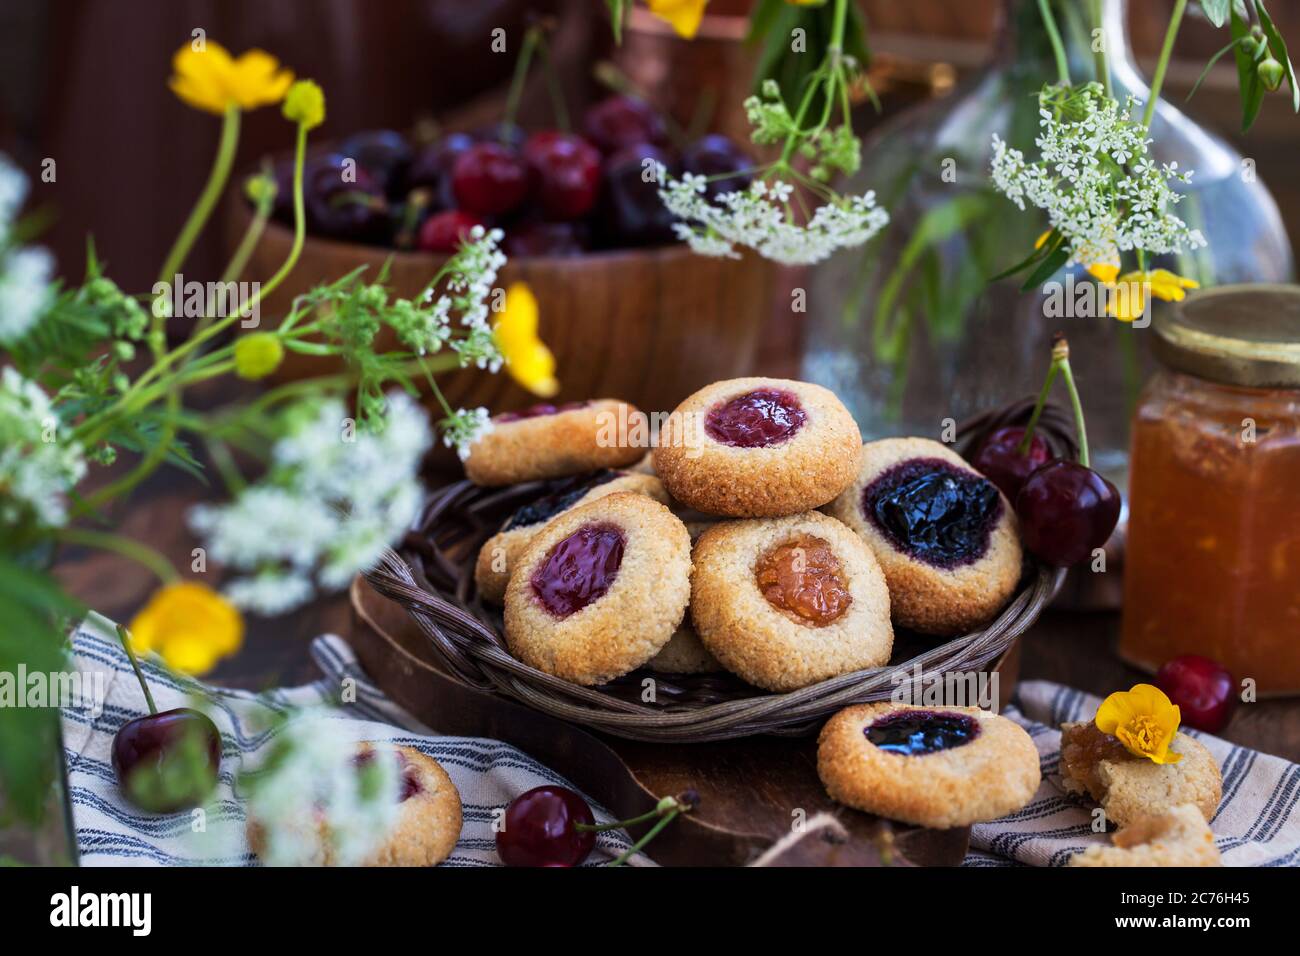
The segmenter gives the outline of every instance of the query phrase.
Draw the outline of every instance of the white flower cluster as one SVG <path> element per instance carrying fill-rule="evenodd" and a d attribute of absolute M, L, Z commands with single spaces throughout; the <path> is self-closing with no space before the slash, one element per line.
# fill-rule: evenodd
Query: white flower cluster
<path fill-rule="evenodd" d="M 1133 116 L 1139 103 L 1130 96 L 1123 108 L 1115 99 L 1085 89 L 1075 100 L 1083 114 L 1077 119 L 1063 119 L 1047 108 L 1040 109 L 1042 133 L 1036 140 L 1042 159 L 1031 163 L 994 133 L 993 140 L 992 177 L 996 188 L 1023 209 L 1027 203 L 1046 211 L 1053 228 L 1066 238 L 1072 264 L 1119 263 L 1121 251 L 1142 250 L 1154 256 L 1207 245 L 1205 237 L 1169 211 L 1182 197 L 1170 187 L 1171 182 L 1189 183 L 1193 171 L 1181 172 L 1175 163 L 1157 165 L 1149 158 L 1147 129 Z"/>
<path fill-rule="evenodd" d="M 50 304 L 52 297 L 51 281 L 54 265 L 51 255 L 45 248 L 18 246 L 12 243 L 13 225 L 26 198 L 28 187 L 26 177 L 4 154 L 0 154 L 0 344 L 7 344 L 18 340 L 37 322 Z"/>
<path fill-rule="evenodd" d="M 494 371 L 500 366 L 501 359 L 491 335 L 489 301 L 493 293 L 498 273 L 507 260 L 499 248 L 504 233 L 498 229 L 488 230 L 476 225 L 470 230 L 467 240 L 444 266 L 447 277 L 440 294 L 436 282 L 425 289 L 419 304 L 405 300 L 396 303 L 391 321 L 401 341 L 419 355 L 436 352 L 452 339 L 452 315 L 459 315 L 461 325 L 468 329 L 467 337 L 450 343 L 461 355 L 462 365 L 474 363 L 484 368 L 495 362 Z"/>
<path fill-rule="evenodd" d="M 226 505 L 194 507 L 189 523 L 204 539 L 211 558 L 245 575 L 227 584 L 227 595 L 236 605 L 270 615 L 280 614 L 308 600 L 317 584 L 327 590 L 345 587 L 355 574 L 372 566 L 382 551 L 411 525 L 422 499 L 417 469 L 432 440 L 425 412 L 403 392 L 390 394 L 382 430 L 357 431 L 341 401 L 324 402 L 275 443 L 267 476 Z"/>
<path fill-rule="evenodd" d="M 327 848 L 332 862 L 350 867 L 362 864 L 386 837 L 399 812 L 400 764 L 380 745 L 374 758 L 361 765 L 357 759 L 359 741 L 349 727 L 356 722 L 330 716 L 326 710 L 297 713 L 279 731 L 275 756 L 264 769 L 250 775 L 248 790 L 248 814 L 259 823 L 264 840 L 262 861 L 269 866 L 320 866 L 325 862 Z"/>
<path fill-rule="evenodd" d="M 86 466 L 81 447 L 61 441 L 59 420 L 47 394 L 38 384 L 25 378 L 10 366 L 0 371 L 0 525 L 7 528 L 30 524 L 42 527 L 60 527 L 67 521 L 66 494 L 86 472 Z"/>
<path fill-rule="evenodd" d="M 487 409 L 481 407 L 473 409 L 461 408 L 441 422 L 445 446 L 456 448 L 459 458 L 463 461 L 467 458 L 474 443 L 492 430 L 493 424 Z"/>
<path fill-rule="evenodd" d="M 868 241 L 890 221 L 887 211 L 876 206 L 874 192 L 846 197 L 820 205 L 804 225 L 795 220 L 789 203 L 795 187 L 784 181 L 755 180 L 748 190 L 724 193 L 711 202 L 707 196 L 707 178 L 688 173 L 676 180 L 659 168 L 660 197 L 668 209 L 681 221 L 674 224 L 674 231 L 698 254 L 738 258 L 737 245 L 752 248 L 764 257 L 785 264 L 809 264 L 824 260 L 840 248 L 855 247 Z"/>

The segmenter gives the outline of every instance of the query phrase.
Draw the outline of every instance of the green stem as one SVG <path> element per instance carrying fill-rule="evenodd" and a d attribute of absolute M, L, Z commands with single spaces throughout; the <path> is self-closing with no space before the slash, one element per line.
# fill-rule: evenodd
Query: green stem
<path fill-rule="evenodd" d="M 1090 457 L 1084 415 L 1080 398 L 1074 379 L 1069 361 L 1068 344 L 1063 336 L 1058 336 L 1053 346 L 1054 363 L 1058 365 L 1068 393 L 1076 426 L 1079 463 L 1086 467 L 1090 467 Z"/>
<path fill-rule="evenodd" d="M 307 126 L 299 123 L 296 137 L 294 178 L 293 182 L 295 227 L 294 238 L 289 255 L 276 273 L 255 291 L 248 306 L 249 311 L 263 299 L 271 295 L 295 267 L 300 256 L 305 240 L 305 208 L 303 180 L 307 135 Z M 226 325 L 240 317 L 238 313 L 226 318 Z"/>
<path fill-rule="evenodd" d="M 621 866 L 634 855 L 639 852 L 673 820 L 681 813 L 680 808 L 674 808 L 665 814 L 646 834 L 619 857 L 608 865 L 614 867 Z"/>
<path fill-rule="evenodd" d="M 1102 84 L 1107 97 L 1113 97 L 1111 79 L 1107 51 L 1107 38 L 1104 31 L 1104 24 L 1102 15 L 1101 0 L 1089 0 L 1090 17 L 1094 29 L 1101 31 L 1101 42 L 1100 47 L 1094 55 L 1094 60 L 1097 80 Z"/>
<path fill-rule="evenodd" d="M 552 60 L 549 45 L 544 35 L 539 38 L 539 51 L 557 128 L 562 132 L 567 133 L 571 131 L 570 119 L 565 101 Z"/>
<path fill-rule="evenodd" d="M 1050 0 L 1038 0 L 1038 5 L 1052 48 L 1058 71 L 1058 81 L 1060 85 L 1067 86 L 1071 84 L 1068 65 L 1068 61 L 1060 33 L 1053 13 L 1050 6 Z"/>
<path fill-rule="evenodd" d="M 603 824 L 594 824 L 590 825 L 579 823 L 574 824 L 576 830 L 588 832 L 604 832 L 636 825 L 660 817 L 661 813 L 658 807 L 630 819 Z"/>
<path fill-rule="evenodd" d="M 179 575 L 165 556 L 155 549 L 138 541 L 113 533 L 73 527 L 65 527 L 56 532 L 57 539 L 63 543 L 114 552 L 128 558 L 145 567 L 158 577 L 165 585 L 179 580 Z"/>
<path fill-rule="evenodd" d="M 158 282 L 170 283 L 180 269 L 209 218 L 226 185 L 237 149 L 241 113 L 238 106 L 231 104 L 224 115 L 221 134 L 215 160 L 207 181 L 201 194 L 167 256 L 159 273 Z M 160 331 L 164 319 L 156 317 L 154 321 L 155 331 Z"/>
<path fill-rule="evenodd" d="M 1045 405 L 1059 369 L 1058 363 L 1054 359 L 1051 363 L 1036 404 L 1025 428 L 1025 433 L 1017 450 L 1020 455 L 1028 455 L 1034 431 Z"/>
<path fill-rule="evenodd" d="M 515 68 L 508 94 L 501 126 L 501 137 L 504 144 L 508 135 L 508 131 L 514 122 L 534 50 L 538 44 L 540 36 L 540 27 L 532 26 L 527 29 Z"/>
<path fill-rule="evenodd" d="M 1163 84 L 1175 41 L 1188 0 L 1177 0 L 1166 31 L 1160 55 L 1152 81 L 1148 101 L 1145 108 L 1142 125 L 1149 128 L 1154 115 L 1155 108 Z"/>
<path fill-rule="evenodd" d="M 140 669 L 137 659 L 131 646 L 131 639 L 125 627 L 117 623 L 116 629 L 122 645 L 144 694 L 150 713 L 156 715 L 158 711 L 150 689 Z"/>

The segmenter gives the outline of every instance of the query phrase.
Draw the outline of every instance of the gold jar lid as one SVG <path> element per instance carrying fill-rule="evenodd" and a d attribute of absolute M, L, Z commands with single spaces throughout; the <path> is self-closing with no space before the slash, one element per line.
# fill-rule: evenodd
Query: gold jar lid
<path fill-rule="evenodd" d="M 1206 379 L 1232 385 L 1262 388 L 1300 388 L 1300 285 L 1266 284 L 1222 285 L 1190 294 L 1186 299 L 1157 314 L 1153 320 L 1155 354 L 1169 367 Z"/>

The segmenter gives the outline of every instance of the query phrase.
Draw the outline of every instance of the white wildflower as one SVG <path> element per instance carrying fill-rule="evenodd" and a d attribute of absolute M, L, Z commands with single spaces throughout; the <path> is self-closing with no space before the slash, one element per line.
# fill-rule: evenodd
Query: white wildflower
<path fill-rule="evenodd" d="M 680 179 L 669 178 L 660 189 L 661 200 L 680 221 L 674 227 L 676 234 L 689 243 L 694 251 L 707 255 L 737 257 L 736 246 L 750 247 L 765 257 L 785 264 L 808 264 L 823 261 L 839 249 L 858 246 L 872 238 L 890 220 L 887 211 L 876 206 L 874 192 L 834 199 L 817 208 L 805 224 L 798 223 L 787 205 L 794 187 L 783 181 L 755 181 L 748 190 L 721 194 L 711 203 L 705 192 L 705 179 L 687 174 Z"/>
<path fill-rule="evenodd" d="M 446 447 L 456 447 L 459 458 L 463 461 L 469 457 L 472 446 L 493 428 L 493 423 L 486 408 L 479 407 L 472 410 L 461 408 L 440 423 Z"/>
<path fill-rule="evenodd" d="M 1093 83 L 1078 90 L 1056 91 L 1043 96 L 1061 97 L 1056 110 L 1040 109 L 1042 131 L 1036 142 L 1041 159 L 1031 162 L 994 134 L 991 173 L 995 187 L 1022 210 L 1028 204 L 1046 211 L 1052 228 L 1065 237 L 1072 263 L 1118 262 L 1122 251 L 1142 250 L 1152 257 L 1206 245 L 1204 236 L 1169 210 L 1183 198 L 1169 184 L 1190 182 L 1191 171 L 1180 171 L 1176 162 L 1157 168 L 1148 155 L 1149 140 L 1146 128 L 1134 117 L 1140 105 L 1131 95 L 1122 106 Z"/>
<path fill-rule="evenodd" d="M 44 527 L 60 527 L 67 522 L 66 495 L 87 470 L 81 447 L 65 440 L 60 422 L 49 397 L 38 384 L 25 378 L 12 367 L 6 367 L 0 373 L 0 526 L 7 528 L 28 524 Z"/>
<path fill-rule="evenodd" d="M 356 866 L 364 862 L 387 837 L 400 809 L 401 760 L 391 746 L 377 743 L 372 759 L 358 759 L 360 750 L 355 723 L 325 712 L 308 710 L 294 716 L 278 731 L 271 757 L 262 769 L 246 775 L 248 817 L 257 821 L 264 841 L 261 861 L 270 866 L 323 865 L 327 860 L 337 865 Z"/>
<path fill-rule="evenodd" d="M 323 402 L 312 415 L 300 421 L 273 446 L 268 474 L 228 505 L 195 507 L 190 514 L 191 527 L 204 539 L 211 558 L 242 574 L 227 585 L 227 596 L 237 605 L 266 614 L 284 613 L 310 597 L 312 581 L 324 589 L 342 589 L 356 574 L 373 566 L 384 548 L 402 535 L 414 519 L 422 496 L 417 471 L 432 439 L 426 415 L 413 399 L 400 392 L 390 395 L 381 428 L 359 431 L 340 401 Z"/>
<path fill-rule="evenodd" d="M 28 192 L 27 178 L 4 154 L 0 154 L 0 344 L 13 343 L 25 335 L 44 313 L 52 301 L 53 291 L 51 284 L 54 266 L 50 253 L 45 248 L 10 245 L 14 223 Z"/>

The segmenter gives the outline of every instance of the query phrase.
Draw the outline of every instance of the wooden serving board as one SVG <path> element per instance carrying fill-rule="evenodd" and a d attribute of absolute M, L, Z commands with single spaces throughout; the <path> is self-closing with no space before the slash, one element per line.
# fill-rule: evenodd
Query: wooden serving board
<path fill-rule="evenodd" d="M 662 865 L 805 865 L 860 866 L 901 865 L 939 866 L 960 864 L 968 845 L 969 829 L 933 830 L 899 825 L 835 804 L 826 794 L 816 774 L 816 738 L 755 737 L 714 743 L 670 744 L 636 742 L 590 731 L 531 709 L 498 694 L 469 686 L 438 670 L 423 637 L 402 607 L 379 595 L 359 577 L 350 588 L 354 625 L 351 641 L 357 656 L 376 683 L 395 701 L 440 733 L 496 739 L 512 744 L 563 775 L 621 819 L 650 811 L 659 797 L 692 788 L 700 794 L 698 810 L 675 821 L 650 844 L 649 856 Z M 1017 642 L 997 664 L 1002 706 L 1014 687 L 1019 658 Z"/>

